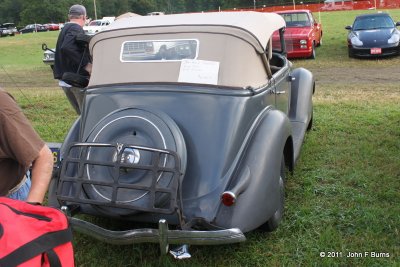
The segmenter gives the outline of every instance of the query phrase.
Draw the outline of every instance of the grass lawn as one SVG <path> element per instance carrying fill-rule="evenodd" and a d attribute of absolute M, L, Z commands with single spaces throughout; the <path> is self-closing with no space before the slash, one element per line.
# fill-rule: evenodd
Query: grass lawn
<path fill-rule="evenodd" d="M 254 231 L 246 235 L 248 239 L 245 243 L 226 246 L 199 246 L 191 248 L 192 259 L 178 262 L 169 256 L 160 257 L 158 245 L 150 244 L 119 246 L 106 244 L 76 233 L 74 241 L 77 266 L 400 266 L 400 66 L 400 57 L 375 60 L 348 59 L 345 26 L 351 24 L 355 15 L 374 11 L 322 12 L 320 16 L 324 30 L 323 45 L 317 49 L 317 60 L 293 60 L 294 66 L 309 68 L 315 75 L 317 87 L 314 97 L 314 127 L 307 135 L 294 173 L 288 179 L 285 217 L 283 222 L 276 232 L 270 233 Z M 37 130 L 46 141 L 61 142 L 69 127 L 75 118 L 75 114 L 51 75 L 50 68 L 41 62 L 42 52 L 40 48 L 42 41 L 53 47 L 58 33 L 49 32 L 0 38 L 0 85 L 14 95 Z M 388 10 L 396 22 L 400 20 L 400 10 Z M 354 257 L 347 257 L 348 253 L 357 253 Z M 320 256 L 321 251 L 325 253 L 325 257 Z"/>

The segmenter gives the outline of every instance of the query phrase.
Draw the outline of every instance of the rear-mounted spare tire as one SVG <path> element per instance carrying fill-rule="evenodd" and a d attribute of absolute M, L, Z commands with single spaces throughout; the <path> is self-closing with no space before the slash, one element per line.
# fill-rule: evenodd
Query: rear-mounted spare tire
<path fill-rule="evenodd" d="M 179 156 L 180 164 L 180 171 L 179 184 L 185 173 L 187 154 L 183 136 L 176 123 L 167 114 L 157 111 L 151 111 L 147 109 L 135 108 L 130 108 L 117 111 L 107 116 L 103 119 L 93 128 L 86 141 L 88 143 L 113 143 L 173 151 Z M 173 178 L 173 173 L 162 171 L 155 175 L 153 171 L 144 169 L 130 169 L 128 168 L 119 170 L 119 182 L 125 184 L 132 184 L 146 187 L 150 186 L 153 180 L 157 179 L 156 187 L 168 187 Z M 139 189 L 121 188 L 117 191 L 116 202 L 125 205 L 133 205 L 142 207 L 145 209 L 149 202 L 151 195 L 150 193 Z M 120 160 L 133 165 L 150 166 L 155 163 L 154 154 L 145 150 L 128 148 L 124 151 Z M 107 166 L 91 165 L 87 165 L 86 170 L 88 180 L 99 182 L 110 182 L 110 179 L 115 179 L 115 169 Z M 108 202 L 115 193 L 112 187 L 108 187 L 100 185 L 91 184 L 84 186 L 84 190 L 88 198 L 94 200 L 102 202 Z M 91 160 L 110 162 L 116 161 L 116 155 L 115 150 L 111 149 L 90 148 L 87 157 Z M 110 207 L 106 205 L 95 205 L 96 209 L 107 215 L 129 215 L 139 212 L 135 210 Z M 171 157 L 161 153 L 159 160 L 157 159 L 162 168 L 173 168 L 175 163 Z M 168 204 L 168 198 L 164 194 L 156 193 L 156 206 L 161 207 Z"/>

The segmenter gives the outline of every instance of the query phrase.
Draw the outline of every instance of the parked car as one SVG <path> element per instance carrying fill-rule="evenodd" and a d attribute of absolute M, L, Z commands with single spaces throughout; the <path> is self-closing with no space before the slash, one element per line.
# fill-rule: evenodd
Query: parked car
<path fill-rule="evenodd" d="M 13 36 L 18 33 L 17 28 L 16 28 L 14 23 L 4 23 L 0 25 L 0 37 L 9 36 Z"/>
<path fill-rule="evenodd" d="M 400 22 L 395 23 L 388 13 L 375 13 L 373 14 L 368 14 L 357 16 L 354 21 L 352 26 L 346 26 L 345 29 L 349 31 L 347 38 L 348 53 L 349 57 L 370 57 L 387 56 L 398 55 L 400 52 L 400 32 L 396 27 L 400 26 Z"/>
<path fill-rule="evenodd" d="M 83 29 L 87 35 L 93 35 L 103 30 L 115 20 L 115 17 L 106 17 L 100 20 L 94 20 L 90 22 L 88 26 L 84 26 Z"/>
<path fill-rule="evenodd" d="M 46 26 L 49 31 L 58 31 L 60 29 L 60 25 L 55 23 L 51 23 L 43 25 Z"/>
<path fill-rule="evenodd" d="M 314 17 L 312 13 L 308 10 L 291 10 L 289 11 L 283 11 L 275 12 L 283 17 L 286 23 L 285 40 L 286 46 L 286 50 L 288 54 L 288 58 L 310 58 L 315 59 L 316 55 L 315 47 L 322 45 L 322 39 L 323 33 L 322 26 Z M 275 34 L 275 39 L 278 38 L 278 31 Z"/>
<path fill-rule="evenodd" d="M 21 34 L 26 33 L 39 32 L 43 32 L 48 31 L 47 27 L 43 25 L 39 24 L 29 24 L 19 31 Z"/>
<path fill-rule="evenodd" d="M 55 48 L 53 49 L 48 48 L 46 44 L 44 43 L 42 44 L 43 56 L 43 60 L 42 58 L 43 63 L 50 66 L 52 70 L 54 68 L 55 52 L 56 49 Z"/>
<path fill-rule="evenodd" d="M 74 229 L 103 241 L 115 244 L 128 244 L 146 242 L 159 243 L 162 252 L 166 254 L 170 243 L 184 245 L 169 252 L 178 258 L 189 257 L 186 245 L 205 245 L 226 244 L 245 241 L 245 233 L 258 228 L 274 231 L 278 226 L 284 213 L 285 172 L 294 168 L 307 130 L 312 126 L 313 111 L 312 96 L 316 87 L 312 73 L 304 68 L 291 69 L 292 64 L 285 58 L 286 50 L 272 51 L 272 33 L 278 30 L 283 37 L 285 22 L 281 16 L 273 13 L 245 12 L 212 12 L 204 13 L 133 17 L 119 20 L 92 37 L 89 46 L 93 64 L 89 85 L 80 91 L 84 96 L 83 110 L 70 129 L 58 154 L 61 160 L 56 164 L 59 170 L 52 179 L 49 191 L 49 204 L 60 208 L 70 215 L 70 223 Z M 80 213 L 119 219 L 158 224 L 157 228 L 131 229 L 123 231 L 110 231 L 73 216 Z M 176 56 L 166 57 L 155 56 L 164 45 L 167 50 L 176 51 Z"/>

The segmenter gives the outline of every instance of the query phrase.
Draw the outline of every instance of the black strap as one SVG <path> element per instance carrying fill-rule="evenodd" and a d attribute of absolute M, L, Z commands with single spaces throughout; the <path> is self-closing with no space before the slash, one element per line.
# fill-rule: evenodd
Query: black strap
<path fill-rule="evenodd" d="M 68 242 L 72 241 L 72 232 L 70 228 L 68 228 L 63 230 L 55 232 L 50 232 L 43 235 L 23 245 L 11 253 L 0 259 L 0 267 L 7 267 L 16 266 L 25 262 L 36 256 L 41 254 L 52 249 L 53 248 Z"/>
<path fill-rule="evenodd" d="M 53 249 L 51 249 L 45 252 L 46 255 L 47 253 L 48 262 L 49 260 L 50 267 L 62 267 L 60 260 L 58 256 Z"/>

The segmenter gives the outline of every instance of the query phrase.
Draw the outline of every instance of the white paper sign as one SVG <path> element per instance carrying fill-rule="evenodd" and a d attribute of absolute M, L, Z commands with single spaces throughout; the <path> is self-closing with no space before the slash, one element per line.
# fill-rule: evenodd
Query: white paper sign
<path fill-rule="evenodd" d="M 186 59 L 182 59 L 181 63 L 179 75 L 178 82 L 194 83 L 207 84 L 217 85 L 218 81 L 219 66 L 219 62 L 211 61 L 198 60 Z"/>

